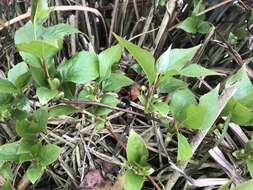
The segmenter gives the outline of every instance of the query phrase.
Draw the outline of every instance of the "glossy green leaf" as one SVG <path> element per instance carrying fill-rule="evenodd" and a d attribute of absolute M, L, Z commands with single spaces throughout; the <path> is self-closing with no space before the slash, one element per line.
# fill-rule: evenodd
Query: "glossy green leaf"
<path fill-rule="evenodd" d="M 31 72 L 33 80 L 34 80 L 39 87 L 44 86 L 46 87 L 48 84 L 47 80 L 46 79 L 45 75 L 42 69 L 40 68 L 33 67 L 35 68 L 31 68 Z"/>
<path fill-rule="evenodd" d="M 118 98 L 112 95 L 106 94 L 104 95 L 103 96 L 101 100 L 101 103 L 114 107 L 116 107 L 119 102 L 119 100 L 117 99 Z M 107 115 L 113 111 L 112 109 L 105 108 L 99 107 L 101 108 L 96 108 L 95 110 L 95 114 L 100 116 Z"/>
<path fill-rule="evenodd" d="M 239 186 L 232 189 L 230 190 L 251 190 L 253 186 L 253 179 L 252 179 L 250 180 L 249 180 L 239 185 Z"/>
<path fill-rule="evenodd" d="M 207 76 L 216 75 L 220 75 L 220 74 L 216 72 L 205 68 L 199 65 L 195 64 L 189 64 L 191 65 L 187 66 L 181 70 L 180 69 L 179 74 L 184 76 L 191 77 L 196 77 Z"/>
<path fill-rule="evenodd" d="M 205 116 L 202 124 L 200 128 L 200 129 L 209 128 L 212 126 L 217 118 L 217 114 L 219 111 L 219 99 L 218 101 L 219 96 L 218 91 L 219 93 L 219 84 L 215 89 L 211 90 L 211 91 L 200 98 L 200 102 L 199 105 L 203 105 L 206 106 L 207 109 L 206 110 Z"/>
<path fill-rule="evenodd" d="M 0 161 L 18 161 L 19 157 L 19 154 L 18 156 L 17 152 L 19 145 L 16 143 L 9 143 L 7 144 L 1 145 L 0 148 Z"/>
<path fill-rule="evenodd" d="M 157 102 L 159 103 L 155 103 L 153 106 L 156 112 L 157 110 L 162 117 L 167 117 L 167 115 L 169 112 L 170 108 L 168 104 L 169 103 L 163 102 Z"/>
<path fill-rule="evenodd" d="M 145 165 L 147 161 L 149 154 L 145 143 L 141 136 L 137 134 L 134 130 L 131 130 L 130 133 L 127 144 L 127 159 L 129 163 L 136 163 L 140 165 Z"/>
<path fill-rule="evenodd" d="M 17 44 L 16 43 L 17 48 L 19 51 L 29 53 L 42 59 L 48 59 L 53 57 L 62 47 L 62 43 L 58 43 L 60 42 L 57 40 L 49 40 L 51 41 L 43 40 L 34 40 L 34 41 Z"/>
<path fill-rule="evenodd" d="M 46 145 L 42 147 L 40 152 L 39 153 L 39 162 L 42 166 L 46 166 L 52 163 L 57 160 L 61 153 L 62 153 L 62 149 L 59 147 L 53 144 L 49 144 L 47 145 Z"/>
<path fill-rule="evenodd" d="M 164 78 L 160 83 L 158 87 L 159 94 L 160 93 L 171 93 L 178 90 L 187 89 L 188 84 L 185 82 L 181 80 L 171 77 L 167 78 Z"/>
<path fill-rule="evenodd" d="M 156 66 L 157 64 L 157 69 L 159 73 L 164 73 L 169 70 L 168 69 L 168 68 L 170 64 L 171 58 L 170 60 L 171 49 L 172 45 L 170 45 L 168 49 L 161 55 L 157 61 Z"/>
<path fill-rule="evenodd" d="M 123 74 L 121 73 L 112 73 L 110 77 L 106 80 L 104 81 L 103 86 L 103 90 L 107 92 L 119 90 L 123 87 L 129 86 L 130 85 L 134 83 L 135 82 Z"/>
<path fill-rule="evenodd" d="M 13 68 L 8 71 L 8 80 L 12 82 L 15 85 L 19 77 L 20 77 L 29 71 L 29 69 L 26 63 L 24 62 L 20 62 L 22 63 L 19 63 L 13 67 Z"/>
<path fill-rule="evenodd" d="M 177 26 L 177 28 L 181 29 L 188 33 L 196 34 L 198 32 L 198 28 L 202 20 L 202 18 L 200 17 L 194 16 L 190 16 L 192 17 L 188 17 Z"/>
<path fill-rule="evenodd" d="M 0 80 L 0 85 L 1 93 L 16 93 L 18 91 L 14 84 L 7 80 L 1 79 Z"/>
<path fill-rule="evenodd" d="M 70 59 L 61 64 L 58 69 L 63 81 L 67 81 L 79 84 L 84 84 L 91 81 L 96 79 L 99 75 L 99 70 L 98 59 L 96 55 L 97 54 L 86 52 L 87 51 L 83 51 L 76 54 Z"/>
<path fill-rule="evenodd" d="M 208 108 L 204 105 L 196 105 L 192 104 L 186 108 L 186 119 L 180 125 L 180 126 L 184 126 L 189 128 L 198 129 L 202 127 L 205 115 Z"/>
<path fill-rule="evenodd" d="M 58 92 L 59 91 L 55 90 L 49 89 L 45 87 L 41 87 L 37 89 L 36 94 L 38 96 L 39 100 L 39 102 L 43 105 L 47 104 L 50 100 L 57 96 Z"/>
<path fill-rule="evenodd" d="M 28 169 L 26 173 L 26 174 L 28 178 L 32 183 L 33 185 L 43 174 L 44 170 L 41 166 L 37 164 L 38 165 L 33 165 L 30 167 Z"/>
<path fill-rule="evenodd" d="M 233 98 L 231 98 L 225 108 L 223 112 L 224 112 L 226 116 L 227 114 L 228 116 L 229 112 L 233 112 L 232 113 L 231 121 L 240 125 L 246 124 L 248 122 L 253 118 L 253 114 L 251 110 L 245 106 L 243 105 L 238 101 Z"/>
<path fill-rule="evenodd" d="M 231 120 L 237 124 L 246 125 L 250 124 L 253 117 L 252 113 L 253 103 L 253 88 L 250 80 L 248 76 L 244 65 L 237 73 L 229 78 L 226 83 L 226 86 L 229 86 L 237 82 L 239 83 L 239 87 L 234 95 L 230 100 L 226 106 L 223 112 L 223 116 L 229 114 L 232 110 L 232 116 Z"/>
<path fill-rule="evenodd" d="M 156 76 L 155 64 L 155 60 L 152 54 L 146 50 L 145 50 L 130 42 L 126 40 L 115 34 L 114 35 L 115 37 L 121 46 L 126 48 L 136 60 L 141 66 L 147 76 L 149 83 L 152 85 L 155 80 Z"/>
<path fill-rule="evenodd" d="M 186 110 L 185 108 L 192 104 L 196 104 L 196 100 L 194 95 L 193 94 L 189 89 L 185 89 L 183 90 L 179 90 L 174 93 L 173 93 L 170 105 L 170 109 L 171 109 L 173 115 L 177 121 L 182 121 L 185 119 L 186 115 Z"/>
<path fill-rule="evenodd" d="M 118 45 L 114 46 L 112 46 L 112 47 L 103 51 L 98 55 L 99 63 L 99 72 L 100 78 L 104 78 L 110 76 L 111 72 L 111 68 L 113 64 L 117 63 L 120 60 L 122 52 L 121 47 Z"/>
<path fill-rule="evenodd" d="M 169 51 L 168 50 L 163 54 L 161 56 L 158 60 L 157 64 L 159 65 L 163 65 L 163 69 L 161 71 L 162 73 L 166 73 L 170 71 L 179 71 L 184 67 L 186 66 L 187 62 L 191 60 L 197 51 L 199 49 L 200 45 L 189 48 L 173 49 Z"/>
<path fill-rule="evenodd" d="M 32 117 L 34 122 L 36 122 L 39 126 L 39 130 L 42 131 L 46 129 L 48 120 L 49 113 L 48 113 L 47 109 L 43 108 L 41 108 L 33 112 Z"/>
<path fill-rule="evenodd" d="M 43 38 L 48 40 L 49 39 L 63 39 L 64 37 L 65 36 L 71 34 L 78 33 L 79 31 L 78 29 L 70 25 L 61 23 L 62 24 L 56 24 L 58 25 L 51 26 L 47 28 L 44 28 L 43 33 L 44 34 L 41 34 Z"/>
<path fill-rule="evenodd" d="M 227 86 L 229 86 L 234 83 L 239 81 L 239 87 L 233 97 L 237 100 L 243 99 L 244 98 L 253 93 L 253 88 L 250 80 L 248 76 L 244 65 L 235 75 L 233 75 L 227 80 L 226 85 Z"/>
<path fill-rule="evenodd" d="M 145 178 L 146 177 L 135 174 L 132 170 L 127 170 L 124 177 L 124 189 L 127 190 L 141 190 L 142 187 L 144 182 Z"/>
<path fill-rule="evenodd" d="M 28 22 L 22 27 L 17 30 L 15 34 L 15 44 L 18 45 L 16 44 L 28 43 L 32 41 L 33 39 L 33 26 L 31 21 L 29 22 Z M 19 52 L 21 56 L 26 63 L 35 67 L 40 68 L 40 61 L 38 57 L 30 53 L 24 52 Z"/>
<path fill-rule="evenodd" d="M 192 149 L 189 143 L 188 142 L 186 137 L 179 133 L 177 133 L 178 145 L 178 151 L 177 160 L 184 161 L 186 161 L 190 159 L 192 155 Z"/>
<path fill-rule="evenodd" d="M 81 110 L 79 109 L 78 109 L 72 106 L 66 105 L 58 105 L 50 109 L 49 114 L 52 117 L 57 117 L 67 115 L 78 112 Z"/>

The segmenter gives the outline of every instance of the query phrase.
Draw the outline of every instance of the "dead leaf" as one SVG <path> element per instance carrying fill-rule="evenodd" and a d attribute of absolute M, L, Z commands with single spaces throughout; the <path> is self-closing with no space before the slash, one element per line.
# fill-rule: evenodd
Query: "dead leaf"
<path fill-rule="evenodd" d="M 124 190 L 124 176 L 119 176 L 117 180 L 113 186 L 106 186 L 103 188 L 95 188 L 91 190 Z"/>
<path fill-rule="evenodd" d="M 100 189 L 111 185 L 112 184 L 110 180 L 106 180 L 101 174 L 99 170 L 91 170 L 85 175 L 83 180 L 82 181 L 80 185 L 80 189 L 83 190 L 89 190 Z"/>
<path fill-rule="evenodd" d="M 136 83 L 132 85 L 130 89 L 131 98 L 133 101 L 137 99 L 140 94 L 140 86 Z"/>
<path fill-rule="evenodd" d="M 115 174 L 116 173 L 117 175 L 118 171 L 119 173 L 120 167 L 116 165 L 105 161 L 100 159 L 97 159 L 96 161 L 101 167 L 105 173 L 110 173 L 114 174 L 113 173 Z"/>

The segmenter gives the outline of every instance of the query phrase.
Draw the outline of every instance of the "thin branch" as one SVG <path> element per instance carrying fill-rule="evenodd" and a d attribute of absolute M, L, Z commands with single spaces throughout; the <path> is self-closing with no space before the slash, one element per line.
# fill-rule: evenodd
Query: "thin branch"
<path fill-rule="evenodd" d="M 222 6 L 232 2 L 236 0 L 226 0 L 222 2 L 214 5 L 201 12 L 196 15 L 196 16 L 200 16 L 207 13 L 208 12 L 209 12 Z"/>
<path fill-rule="evenodd" d="M 119 0 L 115 0 L 115 2 L 113 11 L 112 15 L 113 14 L 110 27 L 109 37 L 108 41 L 109 47 L 111 45 L 112 37 L 112 35 L 113 31 L 116 18 L 117 11 L 119 3 Z"/>
<path fill-rule="evenodd" d="M 84 11 L 91 12 L 100 17 L 101 17 L 104 24 L 105 26 L 105 23 L 102 14 L 96 9 L 84 6 L 56 6 L 48 8 L 53 11 Z M 22 20 L 29 18 L 31 15 L 31 11 L 29 10 L 28 12 L 12 19 L 8 21 L 1 25 L 0 26 L 0 30 L 5 29 L 3 28 L 8 27 Z"/>
<path fill-rule="evenodd" d="M 81 108 L 88 106 L 96 106 L 106 108 L 113 110 L 119 111 L 135 115 L 139 116 L 143 118 L 146 118 L 151 119 L 155 121 L 159 122 L 161 121 L 157 118 L 137 112 L 127 109 L 116 107 L 115 107 L 105 104 L 97 102 L 89 101 L 83 101 L 74 100 L 70 101 L 64 101 L 64 103 L 71 105 L 77 106 L 79 107 L 83 107 Z"/>

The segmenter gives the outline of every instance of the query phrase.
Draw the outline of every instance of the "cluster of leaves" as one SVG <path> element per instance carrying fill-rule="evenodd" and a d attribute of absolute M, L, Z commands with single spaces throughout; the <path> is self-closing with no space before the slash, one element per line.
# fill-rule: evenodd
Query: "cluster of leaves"
<path fill-rule="evenodd" d="M 75 28 L 65 24 L 59 24 L 45 28 L 43 24 L 48 18 L 50 11 L 46 1 L 42 0 L 34 0 L 32 6 L 32 19 L 17 31 L 15 35 L 15 43 L 24 62 L 16 64 L 13 68 L 9 70 L 7 78 L 0 79 L 0 101 L 1 105 L 0 112 L 0 117 L 1 121 L 6 121 L 16 126 L 16 133 L 20 137 L 20 141 L 13 143 L 8 143 L 0 146 L 0 173 L 5 179 L 5 184 L 1 188 L 11 189 L 11 176 L 10 162 L 24 163 L 25 162 L 31 162 L 31 166 L 27 170 L 26 174 L 32 183 L 35 183 L 40 177 L 46 167 L 57 159 L 62 151 L 58 146 L 51 144 L 44 145 L 38 135 L 46 130 L 48 117 L 56 117 L 80 111 L 80 109 L 64 104 L 56 104 L 52 107 L 48 107 L 48 101 L 59 102 L 64 99 L 75 99 L 100 102 L 112 106 L 116 106 L 119 102 L 115 92 L 125 86 L 131 85 L 133 81 L 115 68 L 115 63 L 119 62 L 122 52 L 122 48 L 118 45 L 113 47 L 102 52 L 98 55 L 94 53 L 85 51 L 78 52 L 69 59 L 64 61 L 57 67 L 54 61 L 54 57 L 62 49 L 64 37 L 69 34 L 80 32 Z M 91 108 L 91 112 L 99 118 L 97 124 L 98 126 L 104 126 L 106 117 L 112 110 L 104 108 Z M 33 90 L 33 84 L 35 84 L 36 94 L 40 103 L 40 108 L 34 111 L 31 108 L 28 91 Z M 84 89 L 80 93 L 76 93 L 76 88 L 79 84 L 84 85 Z"/>
<path fill-rule="evenodd" d="M 142 188 L 145 178 L 145 176 L 148 176 L 152 174 L 154 170 L 151 167 L 147 162 L 149 155 L 147 148 L 143 139 L 133 130 L 131 130 L 130 133 L 127 145 L 127 158 L 128 162 L 126 166 L 127 170 L 125 174 L 125 190 L 130 190 L 135 189 L 137 190 Z"/>
<path fill-rule="evenodd" d="M 16 126 L 16 133 L 20 138 L 20 142 L 10 143 L 0 146 L 0 174 L 7 180 L 3 187 L 11 190 L 12 173 L 10 167 L 13 161 L 20 163 L 27 162 L 31 163 L 26 173 L 31 182 L 35 183 L 43 173 L 46 167 L 57 159 L 62 150 L 57 146 L 52 144 L 44 145 L 38 135 L 46 129 L 48 118 L 61 116 L 80 111 L 80 109 L 61 103 L 61 100 L 73 100 L 98 102 L 114 107 L 120 102 L 116 93 L 122 88 L 130 85 L 134 82 L 118 69 L 116 64 L 120 61 L 123 48 L 127 49 L 140 66 L 143 74 L 147 77 L 148 85 L 139 97 L 140 102 L 145 106 L 145 113 L 157 113 L 160 119 L 178 139 L 178 152 L 177 159 L 182 161 L 189 160 L 193 154 L 187 138 L 181 132 L 181 128 L 188 128 L 196 130 L 209 129 L 214 123 L 219 112 L 219 85 L 211 91 L 197 99 L 188 87 L 187 81 L 181 80 L 181 76 L 194 78 L 220 74 L 195 63 L 187 64 L 202 45 L 198 45 L 190 48 L 179 49 L 170 47 L 156 60 L 150 52 L 114 34 L 119 44 L 105 50 L 98 54 L 85 51 L 78 52 L 69 59 L 64 61 L 58 66 L 54 63 L 54 58 L 63 46 L 64 36 L 75 33 L 81 33 L 75 28 L 65 24 L 59 24 L 48 27 L 42 26 L 51 12 L 45 0 L 34 0 L 32 6 L 32 19 L 15 33 L 15 43 L 23 60 L 10 70 L 6 79 L 0 79 L 0 101 L 1 105 L 0 112 L 0 121 L 7 121 Z M 231 121 L 241 125 L 252 125 L 252 102 L 253 88 L 244 66 L 238 72 L 227 80 L 226 87 L 239 81 L 239 88 L 226 106 L 222 114 L 224 116 L 231 115 Z M 141 189 L 145 176 L 151 175 L 153 170 L 148 163 L 148 151 L 142 138 L 132 130 L 127 143 L 127 158 L 125 180 L 125 189 Z M 207 33 L 203 29 L 210 25 L 204 21 L 204 17 L 195 15 L 205 9 L 202 1 L 194 1 L 194 8 L 193 15 L 180 24 L 179 28 L 194 34 L 198 32 Z M 91 107 L 85 111 L 91 112 L 96 118 L 97 128 L 103 128 L 107 122 L 107 117 L 113 110 L 99 107 Z M 27 91 L 33 89 L 34 85 L 40 105 L 39 109 L 32 111 Z M 173 116 L 175 122 L 169 123 L 167 117 L 169 113 Z M 170 99 L 163 100 L 164 95 L 169 95 Z M 49 102 L 55 103 L 53 107 L 48 107 Z M 81 91 L 77 90 L 79 86 L 83 87 Z M 248 156 L 249 149 L 245 148 Z M 247 164 L 251 158 L 247 157 Z"/>
<path fill-rule="evenodd" d="M 164 53 L 159 58 L 156 62 L 151 53 L 145 50 L 140 48 L 124 39 L 115 35 L 120 44 L 128 50 L 141 66 L 147 77 L 149 82 L 149 89 L 155 89 L 141 95 L 140 100 L 144 104 L 146 112 L 159 112 L 161 119 L 166 119 L 168 113 L 171 112 L 175 120 L 175 125 L 178 142 L 178 160 L 188 160 L 191 156 L 191 148 L 186 138 L 180 133 L 179 128 L 186 127 L 196 129 L 201 129 L 210 127 L 216 119 L 216 113 L 218 109 L 218 95 L 219 87 L 200 98 L 199 103 L 198 104 L 196 98 L 190 90 L 187 83 L 175 77 L 179 76 L 196 77 L 214 75 L 218 75 L 220 74 L 196 64 L 187 64 L 192 58 L 200 46 L 196 46 L 188 49 L 171 49 L 171 47 Z M 162 94 L 171 94 L 171 100 L 163 102 L 160 98 Z"/>
<path fill-rule="evenodd" d="M 203 0 L 195 0 L 193 1 L 194 7 L 194 9 L 191 16 L 189 17 L 188 17 L 177 26 L 177 28 L 184 30 L 185 32 L 193 34 L 200 33 L 204 34 L 209 32 L 210 28 L 210 23 L 204 21 L 205 17 L 204 15 L 198 16 L 196 15 L 199 13 L 205 10 L 205 6 L 203 2 Z"/>

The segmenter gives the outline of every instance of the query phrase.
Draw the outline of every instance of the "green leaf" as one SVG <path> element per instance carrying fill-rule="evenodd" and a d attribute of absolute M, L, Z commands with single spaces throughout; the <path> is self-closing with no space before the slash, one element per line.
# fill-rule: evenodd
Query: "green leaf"
<path fill-rule="evenodd" d="M 39 58 L 48 60 L 49 59 L 53 57 L 62 47 L 62 43 L 57 40 L 32 40 L 34 41 L 17 44 L 16 45 L 18 50 L 24 52 L 32 54 L 33 56 L 37 56 Z"/>
<path fill-rule="evenodd" d="M 198 129 L 202 126 L 206 112 L 207 108 L 205 105 L 196 105 L 192 104 L 186 108 L 186 119 L 180 125 L 181 127 L 181 125 L 185 126 L 189 128 Z"/>
<path fill-rule="evenodd" d="M 130 130 L 130 133 L 127 144 L 127 151 L 126 149 L 127 155 L 127 159 L 129 163 L 136 163 L 140 165 L 146 165 L 146 164 L 149 154 L 145 143 L 141 136 L 137 134 L 134 130 Z"/>
<path fill-rule="evenodd" d="M 170 64 L 171 59 L 170 61 L 171 48 L 172 46 L 171 44 L 168 49 L 161 55 L 157 61 L 156 66 L 157 64 L 157 69 L 159 73 L 164 73 L 169 70 L 168 69 L 168 68 Z"/>
<path fill-rule="evenodd" d="M 200 33 L 205 34 L 209 32 L 211 28 L 211 26 L 209 22 L 202 21 L 199 25 L 197 31 Z"/>
<path fill-rule="evenodd" d="M 130 85 L 134 83 L 135 82 L 123 74 L 121 73 L 112 73 L 110 77 L 106 80 L 104 81 L 103 86 L 103 90 L 107 92 L 114 91 L 121 89 L 123 87 L 129 86 Z"/>
<path fill-rule="evenodd" d="M 95 95 L 96 94 L 96 90 L 95 87 L 91 86 L 88 86 L 84 88 L 79 94 L 78 99 L 86 101 L 98 101 Z"/>
<path fill-rule="evenodd" d="M 70 59 L 66 61 L 62 64 L 59 66 L 58 71 L 59 71 L 63 81 L 67 81 L 79 84 L 84 84 L 91 81 L 96 79 L 99 76 L 98 61 L 96 54 L 83 51 L 76 54 Z"/>
<path fill-rule="evenodd" d="M 121 47 L 118 45 L 114 46 L 113 46 L 110 48 L 105 50 L 98 55 L 99 63 L 99 70 L 100 78 L 104 78 L 110 76 L 111 72 L 111 68 L 113 64 L 114 64 L 120 61 L 122 50 L 121 52 Z"/>
<path fill-rule="evenodd" d="M 41 132 L 41 129 L 37 126 L 39 125 L 32 123 L 34 124 L 32 124 L 25 120 L 19 121 L 19 119 L 16 123 L 16 131 L 18 135 L 24 139 L 35 139 L 39 132 Z"/>
<path fill-rule="evenodd" d="M 253 160 L 246 160 L 247 167 L 250 174 L 251 178 L 253 178 Z"/>
<path fill-rule="evenodd" d="M 192 1 L 194 2 L 194 9 L 192 13 L 192 15 L 195 15 L 199 13 L 204 10 L 205 10 L 205 6 L 203 2 L 203 0 L 196 0 Z"/>
<path fill-rule="evenodd" d="M 184 161 L 186 161 L 190 159 L 192 155 L 192 150 L 190 144 L 188 142 L 186 137 L 179 133 L 177 133 L 178 145 L 178 151 L 177 160 Z"/>
<path fill-rule="evenodd" d="M 219 99 L 218 101 L 219 96 L 218 91 L 219 93 L 219 84 L 216 88 L 211 91 L 200 98 L 200 104 L 198 105 L 203 105 L 207 107 L 205 116 L 202 124 L 200 128 L 200 129 L 209 128 L 211 127 L 217 118 L 217 114 L 219 111 Z"/>
<path fill-rule="evenodd" d="M 158 60 L 158 65 L 163 65 L 161 72 L 164 73 L 171 71 L 180 71 L 185 65 L 186 67 L 187 62 L 191 60 L 195 54 L 198 49 L 199 49 L 200 45 L 190 48 L 172 49 L 173 50 L 169 51 L 168 50 L 163 54 L 161 56 Z"/>
<path fill-rule="evenodd" d="M 49 39 L 63 39 L 64 37 L 64 36 L 75 33 L 78 33 L 79 31 L 78 29 L 70 25 L 61 23 L 62 24 L 59 24 L 52 26 L 43 29 L 43 33 L 42 36 L 43 38 L 48 40 Z"/>
<path fill-rule="evenodd" d="M 163 102 L 160 102 L 156 103 L 153 105 L 155 110 L 159 112 L 159 114 L 163 117 L 167 117 L 167 115 L 169 112 L 170 108 L 168 104 L 169 103 Z"/>
<path fill-rule="evenodd" d="M 32 22 L 37 25 L 41 25 L 45 20 L 46 19 L 48 18 L 50 12 L 48 6 L 47 1 L 45 0 L 32 0 L 32 9 L 31 14 Z"/>
<path fill-rule="evenodd" d="M 226 81 L 226 86 L 228 86 L 234 83 L 239 81 L 239 87 L 233 97 L 237 100 L 243 99 L 244 98 L 253 93 L 253 88 L 250 80 L 248 76 L 244 65 L 236 74 L 229 78 L 227 82 Z"/>
<path fill-rule="evenodd" d="M 173 115 L 177 121 L 182 121 L 185 119 L 186 115 L 186 110 L 185 108 L 192 104 L 196 104 L 195 96 L 193 94 L 189 89 L 185 89 L 183 90 L 179 90 L 174 93 L 173 93 L 170 105 L 170 108 Z"/>
<path fill-rule="evenodd" d="M 33 165 L 30 167 L 28 169 L 26 173 L 26 174 L 28 178 L 32 183 L 33 185 L 43 174 L 44 170 L 41 166 L 37 164 L 38 165 Z"/>
<path fill-rule="evenodd" d="M 142 187 L 145 179 L 144 178 L 146 177 L 138 175 L 137 175 L 131 170 L 127 170 L 125 175 L 124 178 L 124 189 L 127 190 L 141 190 Z"/>
<path fill-rule="evenodd" d="M 1 145 L 0 148 L 0 161 L 18 161 L 19 157 L 19 154 L 18 156 L 17 152 L 19 145 L 16 143 L 9 143 L 7 144 Z"/>
<path fill-rule="evenodd" d="M 155 66 L 155 60 L 152 54 L 146 50 L 143 49 L 128 41 L 115 34 L 114 35 L 115 37 L 121 46 L 125 47 L 137 61 L 141 66 L 147 76 L 149 83 L 152 84 L 155 80 L 157 72 L 156 73 Z"/>
<path fill-rule="evenodd" d="M 195 64 L 189 64 L 191 65 L 187 66 L 181 70 L 180 69 L 179 74 L 184 76 L 191 77 L 196 77 L 207 76 L 216 75 L 220 75 L 220 74 L 216 72 L 205 68 L 199 65 Z"/>
<path fill-rule="evenodd" d="M 34 157 L 38 157 L 37 156 L 42 146 L 42 143 L 37 139 L 22 139 L 20 143 L 20 145 L 18 149 L 18 154 L 20 154 L 31 153 Z"/>
<path fill-rule="evenodd" d="M 59 91 L 55 90 L 49 89 L 45 87 L 41 87 L 37 89 L 36 94 L 38 96 L 39 100 L 39 102 L 43 105 L 47 104 L 50 100 L 57 96 L 58 92 Z"/>
<path fill-rule="evenodd" d="M 22 27 L 16 31 L 15 36 L 15 44 L 18 45 L 16 44 L 28 43 L 32 41 L 33 39 L 33 26 L 31 21 L 29 22 L 28 22 Z M 23 52 L 19 52 L 24 61 L 29 64 L 35 67 L 40 68 L 40 62 L 39 58 L 34 55 L 30 53 Z"/>
<path fill-rule="evenodd" d="M 253 114 L 251 110 L 245 106 L 243 105 L 238 101 L 233 98 L 231 98 L 227 104 L 223 112 L 224 112 L 226 116 L 227 114 L 228 116 L 229 112 L 233 112 L 232 113 L 231 121 L 237 124 L 241 125 L 245 124 L 250 121 L 253 117 Z"/>
<path fill-rule="evenodd" d="M 33 67 L 35 68 L 31 68 L 31 72 L 33 80 L 34 80 L 39 87 L 43 86 L 47 86 L 48 85 L 47 81 L 45 77 L 45 75 L 42 69 L 40 68 Z"/>
<path fill-rule="evenodd" d="M 249 180 L 239 185 L 239 186 L 232 189 L 230 190 L 251 190 L 253 186 L 253 179 L 252 179 L 250 180 Z"/>
<path fill-rule="evenodd" d="M 18 78 L 22 77 L 22 75 L 26 74 L 29 70 L 29 69 L 26 63 L 24 62 L 20 62 L 22 63 L 19 63 L 13 67 L 13 68 L 8 71 L 8 80 L 12 82 L 15 86 L 16 84 L 16 83 L 18 79 Z"/>
<path fill-rule="evenodd" d="M 66 105 L 58 105 L 50 109 L 49 114 L 52 117 L 57 117 L 65 115 L 67 115 L 78 112 L 81 110 L 79 109 L 78 109 L 72 106 Z"/>
<path fill-rule="evenodd" d="M 38 124 L 41 131 L 45 130 L 47 126 L 48 119 L 49 113 L 48 115 L 48 110 L 44 108 L 41 108 L 39 109 L 34 112 L 33 113 L 32 115 L 33 121 L 37 123 Z"/>
<path fill-rule="evenodd" d="M 3 190 L 11 190 L 13 189 L 12 185 L 13 173 L 11 168 L 11 164 L 9 163 L 0 162 L 0 174 L 3 178 L 4 176 L 4 184 L 1 184 L 1 185 L 0 189 Z"/>
<path fill-rule="evenodd" d="M 178 90 L 186 89 L 188 85 L 187 83 L 181 80 L 171 77 L 167 78 L 162 79 L 159 85 L 158 89 L 159 93 L 171 93 Z"/>
<path fill-rule="evenodd" d="M 198 32 L 198 28 L 200 24 L 202 21 L 202 17 L 192 16 L 190 17 L 188 17 L 177 26 L 177 28 L 181 29 L 188 33 L 196 34 Z"/>
<path fill-rule="evenodd" d="M 59 147 L 53 144 L 49 144 L 47 145 L 46 145 L 42 147 L 40 152 L 39 153 L 39 159 L 38 157 L 39 162 L 42 166 L 46 166 L 49 165 L 58 159 L 58 158 L 62 152 L 62 149 Z"/>
<path fill-rule="evenodd" d="M 103 96 L 101 100 L 101 103 L 114 107 L 116 107 L 119 102 L 119 100 L 117 99 L 118 98 L 112 95 L 106 94 L 104 95 Z M 103 108 L 99 107 L 101 108 L 96 108 L 95 110 L 95 114 L 99 116 L 107 115 L 113 111 L 112 109 L 104 108 Z"/>
<path fill-rule="evenodd" d="M 73 99 L 75 97 L 76 85 L 75 83 L 71 82 L 63 82 L 61 87 L 63 88 L 64 96 L 64 98 Z"/>
<path fill-rule="evenodd" d="M 13 84 L 7 80 L 1 79 L 0 80 L 0 85 L 1 93 L 16 93 L 18 91 L 14 84 Z"/>

